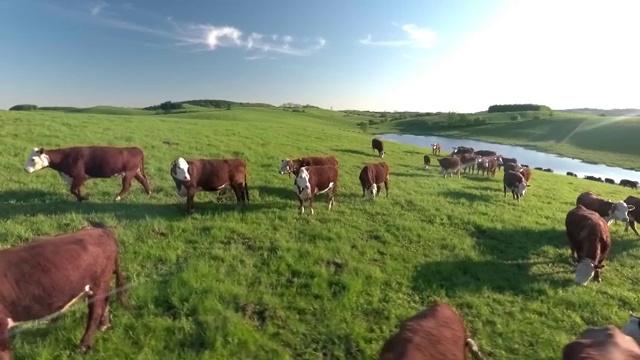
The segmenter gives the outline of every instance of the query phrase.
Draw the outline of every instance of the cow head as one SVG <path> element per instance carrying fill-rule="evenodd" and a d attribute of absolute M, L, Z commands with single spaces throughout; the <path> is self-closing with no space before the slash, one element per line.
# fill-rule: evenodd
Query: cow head
<path fill-rule="evenodd" d="M 531 187 L 526 182 L 522 182 L 517 185 L 516 192 L 518 196 L 523 197 L 525 194 L 528 187 Z"/>
<path fill-rule="evenodd" d="M 29 155 L 24 167 L 25 171 L 29 173 L 39 170 L 43 169 L 49 166 L 50 161 L 49 156 L 45 154 L 45 148 L 33 148 Z"/>
<path fill-rule="evenodd" d="M 609 217 L 614 220 L 622 221 L 627 223 L 629 220 L 628 212 L 633 210 L 636 208 L 632 205 L 627 205 L 624 201 L 620 201 L 613 204 L 611 208 Z"/>
<path fill-rule="evenodd" d="M 311 193 L 311 188 L 309 180 L 310 176 L 309 173 L 305 167 L 301 167 L 299 171 L 298 175 L 295 180 L 296 191 L 300 197 L 310 197 Z"/>
<path fill-rule="evenodd" d="M 184 158 L 180 157 L 172 163 L 171 174 L 175 179 L 182 181 L 190 181 L 190 176 L 188 172 L 189 168 L 187 161 Z"/>
<path fill-rule="evenodd" d="M 436 143 L 432 144 L 431 143 L 432 149 L 436 150 L 437 149 L 439 145 Z"/>
<path fill-rule="evenodd" d="M 574 280 L 574 282 L 579 285 L 586 285 L 593 276 L 595 272 L 595 265 L 591 259 L 585 258 L 580 261 L 577 265 Z"/>
<path fill-rule="evenodd" d="M 376 195 L 377 191 L 377 186 L 375 183 L 371 185 L 370 188 L 366 190 L 366 194 L 367 198 L 372 199 L 374 199 Z"/>
<path fill-rule="evenodd" d="M 292 169 L 292 161 L 289 159 L 285 159 L 281 160 L 281 165 L 279 170 L 279 174 L 284 175 L 282 174 L 287 174 L 291 173 Z"/>
<path fill-rule="evenodd" d="M 634 339 L 638 342 L 640 342 L 640 318 L 632 313 L 630 313 L 628 322 L 624 324 L 622 328 L 622 332 L 628 336 L 632 337 Z"/>

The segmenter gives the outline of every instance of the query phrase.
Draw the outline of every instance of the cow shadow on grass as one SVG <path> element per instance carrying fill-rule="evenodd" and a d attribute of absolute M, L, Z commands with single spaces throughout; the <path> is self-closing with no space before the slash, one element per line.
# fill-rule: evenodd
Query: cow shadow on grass
<path fill-rule="evenodd" d="M 331 151 L 340 153 L 357 155 L 372 156 L 378 157 L 378 155 L 377 151 L 372 150 L 368 152 L 360 150 L 348 149 L 331 149 Z"/>
<path fill-rule="evenodd" d="M 495 178 L 480 174 L 473 174 L 473 176 L 466 177 L 467 180 L 478 182 L 495 182 Z M 497 178 L 498 174 L 496 174 L 496 176 Z"/>
<path fill-rule="evenodd" d="M 465 200 L 469 202 L 486 202 L 490 201 L 492 197 L 491 194 L 483 193 L 478 193 L 461 190 L 448 190 L 440 192 L 441 195 L 448 197 L 453 200 Z"/>
<path fill-rule="evenodd" d="M 294 190 L 293 181 L 292 179 L 291 182 L 280 186 L 256 186 L 250 187 L 250 191 L 254 189 L 260 194 L 261 198 L 263 195 L 280 199 L 291 200 L 289 199 L 296 200 L 298 199 Z"/>
<path fill-rule="evenodd" d="M 405 177 L 409 178 L 420 177 L 425 178 L 427 177 L 425 172 L 421 173 L 417 173 L 397 172 L 390 172 L 390 176 L 397 177 Z M 424 168 L 425 167 L 421 168 L 424 169 Z"/>
<path fill-rule="evenodd" d="M 0 219 L 9 219 L 20 216 L 57 215 L 72 213 L 86 215 L 110 215 L 119 220 L 143 220 L 149 218 L 161 218 L 167 220 L 181 220 L 186 214 L 186 200 L 180 198 L 174 203 L 135 203 L 126 198 L 119 202 L 112 201 L 106 202 L 97 202 L 105 199 L 97 195 L 93 199 L 90 194 L 88 201 L 78 202 L 69 194 L 64 194 L 39 190 L 8 190 L 0 193 Z M 205 215 L 236 211 L 242 212 L 257 211 L 268 208 L 272 208 L 272 204 L 260 203 L 250 203 L 244 206 L 238 207 L 234 200 L 229 202 L 207 193 L 201 192 L 196 195 L 195 201 L 195 213 Z"/>

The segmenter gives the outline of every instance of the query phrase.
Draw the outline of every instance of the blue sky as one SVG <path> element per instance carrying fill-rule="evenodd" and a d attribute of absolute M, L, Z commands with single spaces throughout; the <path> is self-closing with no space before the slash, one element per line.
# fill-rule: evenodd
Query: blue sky
<path fill-rule="evenodd" d="M 444 111 L 480 111 L 495 103 L 538 102 L 557 108 L 580 107 L 640 107 L 631 85 L 639 83 L 638 51 L 633 48 L 640 32 L 634 16 L 640 8 L 633 0 L 481 0 L 394 1 L 372 0 L 338 0 L 316 1 L 284 0 L 192 0 L 186 1 L 133 0 L 0 0 L 0 109 L 20 103 L 73 106 L 116 105 L 134 107 L 152 105 L 166 100 L 213 99 L 265 102 L 276 105 L 291 102 L 346 109 Z"/>

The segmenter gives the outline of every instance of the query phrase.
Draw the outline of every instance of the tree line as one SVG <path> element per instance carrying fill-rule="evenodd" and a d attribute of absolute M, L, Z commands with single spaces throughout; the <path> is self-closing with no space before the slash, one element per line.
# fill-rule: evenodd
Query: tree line
<path fill-rule="evenodd" d="M 502 104 L 498 105 L 491 105 L 488 109 L 488 113 L 511 112 L 534 111 L 551 111 L 550 107 L 544 105 L 532 104 Z"/>

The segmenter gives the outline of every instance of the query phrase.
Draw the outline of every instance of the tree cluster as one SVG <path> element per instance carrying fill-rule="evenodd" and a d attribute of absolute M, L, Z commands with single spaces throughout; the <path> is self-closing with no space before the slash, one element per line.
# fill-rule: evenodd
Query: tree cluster
<path fill-rule="evenodd" d="M 499 105 L 491 105 L 488 109 L 488 113 L 511 112 L 534 111 L 552 111 L 549 107 L 544 105 L 530 104 L 503 104 Z"/>
<path fill-rule="evenodd" d="M 14 106 L 9 109 L 11 111 L 28 111 L 37 110 L 38 108 L 38 106 L 37 105 L 29 104 L 20 104 Z"/>

